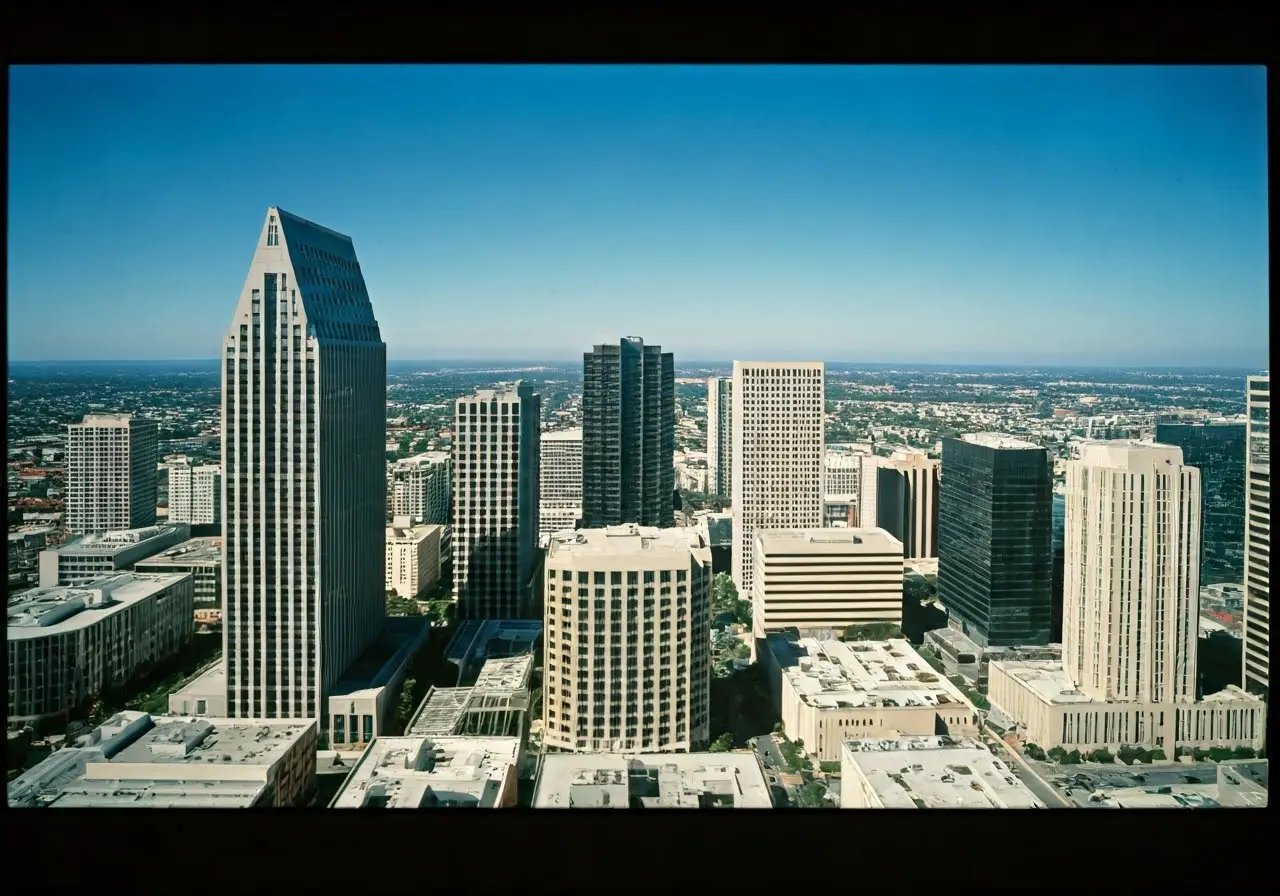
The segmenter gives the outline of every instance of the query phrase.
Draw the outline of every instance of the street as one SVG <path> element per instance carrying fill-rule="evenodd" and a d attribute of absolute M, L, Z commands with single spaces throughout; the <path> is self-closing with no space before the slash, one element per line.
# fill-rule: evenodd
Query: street
<path fill-rule="evenodd" d="M 997 738 L 992 746 L 1000 753 L 1015 776 L 1020 781 L 1048 808 L 1070 808 L 1074 805 L 1055 790 L 1053 786 L 1038 776 L 1040 769 L 1033 766 L 1035 773 L 1029 772 L 1012 752 L 1010 748 Z"/>

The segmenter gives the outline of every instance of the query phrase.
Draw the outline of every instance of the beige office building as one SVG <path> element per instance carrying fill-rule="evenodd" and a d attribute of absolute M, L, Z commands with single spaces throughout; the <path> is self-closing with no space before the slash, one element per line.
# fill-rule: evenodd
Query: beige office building
<path fill-rule="evenodd" d="M 903 561 L 902 544 L 882 529 L 831 528 L 800 530 L 767 530 L 756 533 L 753 555 L 755 568 L 751 595 L 754 637 L 786 629 L 842 631 L 849 626 L 874 622 L 901 623 L 902 615 Z"/>
<path fill-rule="evenodd" d="M 706 492 L 732 499 L 733 444 L 732 440 L 733 382 L 732 378 L 712 377 L 708 379 L 707 430 L 707 475 Z"/>
<path fill-rule="evenodd" d="M 583 481 L 582 427 L 542 432 L 539 465 L 539 536 L 555 532 L 573 528 L 582 517 Z"/>
<path fill-rule="evenodd" d="M 388 592 L 394 592 L 402 598 L 416 599 L 439 580 L 441 564 L 441 535 L 444 528 L 440 525 L 411 525 L 409 517 L 397 517 L 386 531 L 386 587 Z"/>
<path fill-rule="evenodd" d="M 823 362 L 771 362 L 735 361 L 732 386 L 733 422 L 732 490 L 735 525 L 731 573 L 741 595 L 751 594 L 754 571 L 753 550 L 757 531 L 772 529 L 815 529 L 823 527 L 823 468 L 825 437 L 824 366 Z"/>
<path fill-rule="evenodd" d="M 122 530 L 152 526 L 156 519 L 158 464 L 158 432 L 156 422 L 127 414 L 88 414 L 81 422 L 68 425 L 66 509 L 66 527 L 72 535 Z"/>
<path fill-rule="evenodd" d="M 1243 682 L 1246 690 L 1266 697 L 1269 692 L 1269 551 L 1270 505 L 1269 452 L 1269 374 L 1249 377 L 1247 382 L 1248 436 L 1246 483 L 1245 577 Z"/>
<path fill-rule="evenodd" d="M 543 704 L 544 746 L 553 750 L 582 752 L 691 751 L 709 742 L 711 553 L 693 529 L 663 529 L 627 525 L 552 535 L 545 561 L 545 666 Z"/>

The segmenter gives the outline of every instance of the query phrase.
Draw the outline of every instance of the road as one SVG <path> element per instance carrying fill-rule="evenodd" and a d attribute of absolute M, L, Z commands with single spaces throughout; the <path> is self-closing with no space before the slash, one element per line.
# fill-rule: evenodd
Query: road
<path fill-rule="evenodd" d="M 1024 758 L 1014 754 L 1012 749 L 996 737 L 994 747 L 1002 753 L 1015 776 L 1048 808 L 1073 808 L 1074 804 L 1057 792 L 1053 786 L 1040 778 L 1036 771 L 1029 770 L 1029 765 L 1019 760 Z"/>
<path fill-rule="evenodd" d="M 770 786 L 775 807 L 783 808 L 794 804 L 794 795 L 789 788 L 783 785 L 780 777 L 785 769 L 785 761 L 772 737 L 766 734 L 753 739 L 753 747 L 760 758 L 765 770 L 766 778 Z"/>

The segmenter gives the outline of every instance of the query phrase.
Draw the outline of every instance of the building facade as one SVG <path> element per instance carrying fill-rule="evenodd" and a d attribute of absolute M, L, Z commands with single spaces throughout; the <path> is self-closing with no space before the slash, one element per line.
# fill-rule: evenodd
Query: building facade
<path fill-rule="evenodd" d="M 133 569 L 137 564 L 187 540 L 190 533 L 190 527 L 183 524 L 155 526 L 137 529 L 89 534 L 77 537 L 60 546 L 42 551 L 39 558 L 39 585 L 43 588 L 78 585 L 109 577 L 118 572 Z"/>
<path fill-rule="evenodd" d="M 888 459 L 875 471 L 877 483 L 875 503 L 876 526 L 887 531 L 902 543 L 905 559 L 937 558 L 937 538 L 939 511 L 938 495 L 940 462 L 921 454 L 902 454 Z"/>
<path fill-rule="evenodd" d="M 1269 560 L 1270 490 L 1269 467 L 1269 375 L 1248 377 L 1247 386 L 1248 431 L 1246 544 L 1243 683 L 1246 690 L 1266 698 L 1269 692 Z"/>
<path fill-rule="evenodd" d="M 397 461 L 391 469 L 391 507 L 393 517 L 406 516 L 416 523 L 449 525 L 451 521 L 451 503 L 453 479 L 452 460 L 449 452 L 429 452 Z"/>
<path fill-rule="evenodd" d="M 174 547 L 137 562 L 134 567 L 135 572 L 155 574 L 190 573 L 193 577 L 196 614 L 199 619 L 210 610 L 217 610 L 219 620 L 222 606 L 221 578 L 222 538 L 202 537 L 186 540 Z"/>
<path fill-rule="evenodd" d="M 273 207 L 269 209 L 224 344 L 221 420 L 224 526 L 224 643 L 229 715 L 234 718 L 323 718 L 326 693 L 378 635 L 384 623 L 385 519 L 386 352 L 351 238 Z"/>
<path fill-rule="evenodd" d="M 1197 690 L 1196 655 L 1199 624 L 1199 551 L 1201 531 L 1200 471 L 1182 464 L 1182 449 L 1145 442 L 1085 442 L 1077 459 L 1068 462 L 1064 554 L 1063 666 L 1079 689 L 1094 699 L 1164 703 L 1194 702 Z"/>
<path fill-rule="evenodd" d="M 542 432 L 539 465 L 540 490 L 539 535 L 547 535 L 557 531 L 574 528 L 582 516 L 583 500 L 583 429 L 577 428 Z"/>
<path fill-rule="evenodd" d="M 707 490 L 710 494 L 732 499 L 732 393 L 733 379 L 724 377 L 710 377 L 708 381 L 707 422 Z"/>
<path fill-rule="evenodd" d="M 1047 644 L 1051 633 L 1052 555 L 1052 466 L 1044 448 L 1002 434 L 984 433 L 943 441 L 939 497 L 938 596 L 956 626 L 980 647 Z"/>
<path fill-rule="evenodd" d="M 416 599 L 439 580 L 441 567 L 441 534 L 443 527 L 439 525 L 411 525 L 409 517 L 397 517 L 386 531 L 386 590 L 406 599 Z"/>
<path fill-rule="evenodd" d="M 158 430 L 155 422 L 127 414 L 88 414 L 81 422 L 68 425 L 66 525 L 72 535 L 131 529 L 154 525 L 156 519 L 158 448 Z"/>
<path fill-rule="evenodd" d="M 711 659 L 710 632 L 711 553 L 693 529 L 660 529 L 630 525 L 552 535 L 545 563 L 544 636 L 546 667 L 543 703 L 544 747 L 577 752 L 693 751 L 709 743 Z"/>
<path fill-rule="evenodd" d="M 187 458 L 167 464 L 168 484 L 168 522 L 201 525 L 215 524 L 221 522 L 221 467 L 210 464 L 192 466 Z"/>
<path fill-rule="evenodd" d="M 755 563 L 752 555 L 757 531 L 768 529 L 813 529 L 823 527 L 823 464 L 825 449 L 824 363 L 820 362 L 734 362 L 732 394 L 733 456 L 732 467 L 735 526 L 733 577 L 740 594 L 751 594 Z"/>
<path fill-rule="evenodd" d="M 668 527 L 674 524 L 675 473 L 674 469 L 675 433 L 674 356 L 633 336 L 614 344 L 599 345 L 584 355 L 583 410 L 583 527 L 591 528 L 632 523 L 647 526 Z"/>
<path fill-rule="evenodd" d="M 521 382 L 499 390 L 481 390 L 457 401 L 455 417 L 454 465 L 454 522 L 452 540 L 454 588 L 460 619 L 520 618 L 529 611 L 528 592 L 536 558 L 539 503 L 540 399 L 531 384 Z"/>

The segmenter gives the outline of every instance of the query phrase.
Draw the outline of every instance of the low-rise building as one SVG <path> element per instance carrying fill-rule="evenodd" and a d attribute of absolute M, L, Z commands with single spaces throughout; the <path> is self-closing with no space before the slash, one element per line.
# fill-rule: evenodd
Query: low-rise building
<path fill-rule="evenodd" d="M 9 600 L 7 611 L 8 683 L 8 721 L 11 728 L 66 717 L 73 708 L 109 687 L 122 687 L 141 671 L 177 652 L 193 636 L 193 580 L 189 573 L 151 575 L 128 573 L 76 587 L 38 588 Z"/>
<path fill-rule="evenodd" d="M 948 736 L 914 736 L 883 740 L 865 739 L 844 741 L 840 751 L 841 773 L 841 808 L 865 809 L 870 808 L 909 809 L 913 808 L 1010 809 L 1045 808 L 1044 804 L 1016 777 L 1013 770 L 978 741 L 954 739 Z"/>
<path fill-rule="evenodd" d="M 517 801 L 517 781 L 522 752 L 522 739 L 515 737 L 497 737 L 405 736 L 401 737 L 379 737 L 365 750 L 331 803 L 331 808 L 421 809 L 454 807 L 473 808 L 515 808 Z"/>
<path fill-rule="evenodd" d="M 769 635 L 764 659 L 770 676 L 776 712 L 782 719 L 787 736 L 794 741 L 803 740 L 805 750 L 821 761 L 839 761 L 842 743 L 851 739 L 884 739 L 909 735 L 930 736 L 942 730 L 953 737 L 978 737 L 980 726 L 979 712 L 962 692 L 946 678 L 936 673 L 906 640 L 894 639 L 882 642 L 843 642 L 834 639 L 800 638 L 784 633 Z"/>
<path fill-rule="evenodd" d="M 473 684 L 465 687 L 431 688 L 404 728 L 405 736 L 443 737 L 452 736 L 487 737 L 519 737 L 522 741 L 529 731 L 530 685 L 534 658 L 531 654 L 490 659 L 485 662 Z"/>
<path fill-rule="evenodd" d="M 169 695 L 168 702 L 168 711 L 170 716 L 199 717 L 225 717 L 227 713 L 227 679 L 224 661 L 220 659 L 180 690 Z"/>
<path fill-rule="evenodd" d="M 56 531 L 53 527 L 30 527 L 8 534 L 9 576 L 9 592 L 36 587 L 39 581 L 39 556 L 47 547 L 49 535 Z"/>
<path fill-rule="evenodd" d="M 391 722 L 411 661 L 426 639 L 430 628 L 430 621 L 423 617 L 389 617 L 380 635 L 334 687 L 327 700 L 329 748 L 340 750 L 362 749 L 383 733 Z"/>
<path fill-rule="evenodd" d="M 154 556 L 138 561 L 134 567 L 135 571 L 143 573 L 161 573 L 188 572 L 192 574 L 194 585 L 194 599 L 197 612 L 215 609 L 221 611 L 221 579 L 222 537 L 200 537 L 187 540 Z"/>
<path fill-rule="evenodd" d="M 187 540 L 190 535 L 190 526 L 185 525 L 165 525 L 82 535 L 59 547 L 42 551 L 39 558 L 39 583 L 41 588 L 50 588 L 62 585 L 74 585 L 101 579 L 116 572 L 132 569 L 136 563 Z"/>
<path fill-rule="evenodd" d="M 1262 700 L 1233 685 L 1195 702 L 1165 702 L 1103 700 L 1092 698 L 1075 685 L 1059 661 L 1012 661 L 990 663 L 988 698 L 1005 715 L 1016 721 L 1026 740 L 1046 750 L 1056 747 L 1087 752 L 1103 748 L 1114 752 L 1125 746 L 1162 749 L 1170 758 L 1178 747 L 1207 749 L 1216 747 L 1261 749 L 1265 744 L 1266 706 Z"/>
<path fill-rule="evenodd" d="M 442 561 L 441 544 L 443 526 L 436 524 L 412 525 L 409 517 L 395 517 L 392 526 L 386 528 L 386 588 L 403 598 L 414 599 L 439 581 Z"/>
<path fill-rule="evenodd" d="M 60 808 L 250 808 L 307 806 L 315 797 L 317 724 L 312 720 L 268 720 L 157 718 L 144 713 L 119 713 L 72 747 L 61 749 L 9 785 L 9 806 Z"/>
<path fill-rule="evenodd" d="M 725 808 L 768 809 L 773 807 L 771 790 L 755 752 L 747 753 L 552 754 L 542 756 L 533 802 L 534 808 Z"/>

